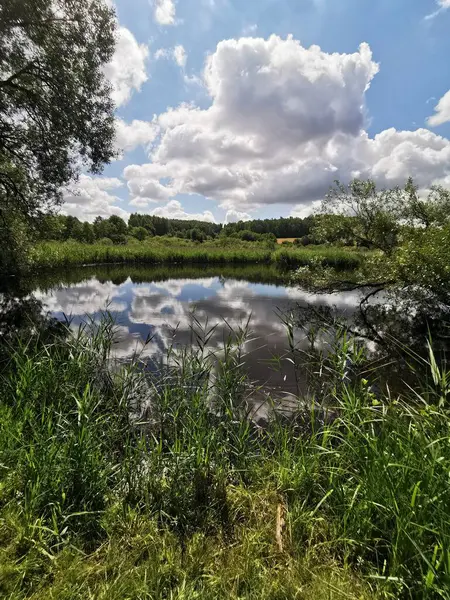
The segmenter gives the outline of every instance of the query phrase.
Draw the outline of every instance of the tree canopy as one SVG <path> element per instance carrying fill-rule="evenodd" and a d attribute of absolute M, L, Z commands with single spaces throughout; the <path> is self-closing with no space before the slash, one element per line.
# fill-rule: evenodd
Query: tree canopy
<path fill-rule="evenodd" d="M 240 231 L 251 231 L 258 234 L 273 234 L 278 238 L 299 238 L 309 234 L 314 221 L 313 217 L 308 217 L 304 219 L 296 217 L 285 218 L 281 217 L 273 219 L 257 219 L 226 224 L 224 227 L 224 235 L 231 235 Z"/>
<path fill-rule="evenodd" d="M 0 0 L 0 223 L 2 238 L 11 237 L 12 226 L 18 219 L 28 219 L 62 201 L 61 188 L 76 178 L 81 166 L 97 174 L 114 155 L 114 107 L 111 97 L 111 87 L 104 74 L 104 67 L 112 57 L 115 45 L 115 14 L 105 0 Z"/>

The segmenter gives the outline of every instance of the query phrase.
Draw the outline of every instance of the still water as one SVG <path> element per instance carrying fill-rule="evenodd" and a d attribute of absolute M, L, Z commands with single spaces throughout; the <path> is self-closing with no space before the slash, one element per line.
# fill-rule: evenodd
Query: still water
<path fill-rule="evenodd" d="M 285 275 L 260 267 L 199 269 L 123 267 L 115 268 L 98 267 L 75 270 L 35 282 L 33 293 L 51 315 L 59 319 L 70 317 L 74 327 L 83 322 L 88 315 L 98 321 L 106 307 L 112 313 L 117 324 L 117 330 L 114 354 L 118 359 L 127 360 L 139 352 L 142 359 L 154 364 L 162 360 L 170 346 L 180 347 L 192 344 L 193 338 L 192 332 L 193 316 L 202 324 L 208 324 L 208 329 L 215 328 L 208 342 L 208 350 L 219 352 L 231 328 L 235 330 L 249 322 L 249 338 L 245 345 L 245 363 L 250 379 L 258 386 L 272 393 L 295 393 L 298 382 L 293 375 L 286 329 L 279 316 L 295 309 L 298 305 L 335 306 L 339 313 L 351 317 L 361 297 L 356 293 L 344 293 L 329 295 L 316 295 L 289 284 Z M 308 343 L 304 333 L 298 329 L 295 342 L 298 348 L 307 347 Z"/>

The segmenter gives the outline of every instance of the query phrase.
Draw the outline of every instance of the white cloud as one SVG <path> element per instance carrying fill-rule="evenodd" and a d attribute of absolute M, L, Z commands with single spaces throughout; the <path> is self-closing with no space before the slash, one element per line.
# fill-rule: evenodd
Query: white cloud
<path fill-rule="evenodd" d="M 320 209 L 321 204 L 321 200 L 317 200 L 312 202 L 312 203 L 308 205 L 304 205 L 300 204 L 293 207 L 291 211 L 290 216 L 294 217 L 305 218 L 315 211 L 316 209 Z"/>
<path fill-rule="evenodd" d="M 173 56 L 175 61 L 178 65 L 181 68 L 185 68 L 187 60 L 187 55 L 185 50 L 183 46 L 181 45 L 176 45 L 173 50 Z"/>
<path fill-rule="evenodd" d="M 139 91 L 142 85 L 148 78 L 146 71 L 146 61 L 149 54 L 148 47 L 144 44 L 139 44 L 131 32 L 126 27 L 118 27 L 116 48 L 112 60 L 105 67 L 105 75 L 110 81 L 113 88 L 112 97 L 117 107 L 128 102 L 134 90 Z"/>
<path fill-rule="evenodd" d="M 82 174 L 77 182 L 68 188 L 63 193 L 64 203 L 62 206 L 62 213 L 78 217 L 80 220 L 93 222 L 96 216 L 108 217 L 112 215 L 117 215 L 128 221 L 129 213 L 116 205 L 121 199 L 110 193 L 109 190 L 114 190 L 124 185 L 120 180 L 116 178 L 94 177 Z"/>
<path fill-rule="evenodd" d="M 191 104 L 182 104 L 159 115 L 157 122 L 161 129 L 161 136 L 150 157 L 152 164 L 128 167 L 123 173 L 134 199 L 147 196 L 141 192 L 146 187 L 157 188 L 157 197 L 152 193 L 149 199 L 172 198 L 178 193 L 201 194 L 216 201 L 227 211 L 246 212 L 266 204 L 292 204 L 297 212 L 323 196 L 335 179 L 346 181 L 354 177 L 372 177 L 381 185 L 402 185 L 411 174 L 421 187 L 450 176 L 450 141 L 424 129 L 413 131 L 386 130 L 371 138 L 365 130 L 366 120 L 365 94 L 378 70 L 368 44 L 362 44 L 354 54 L 328 54 L 316 46 L 305 48 L 291 37 L 272 36 L 268 39 L 255 38 L 221 41 L 207 61 L 202 79 L 212 102 L 209 108 L 201 109 Z"/>
<path fill-rule="evenodd" d="M 101 283 L 94 278 L 71 286 L 66 288 L 55 288 L 49 291 L 37 291 L 36 296 L 43 301 L 45 307 L 48 311 L 55 312 L 62 312 L 67 315 L 76 316 L 84 316 L 106 310 L 107 308 L 112 312 L 124 312 L 127 308 L 127 303 L 123 301 L 125 291 L 118 286 L 109 281 Z"/>
<path fill-rule="evenodd" d="M 248 36 L 255 33 L 256 32 L 258 28 L 257 24 L 251 24 L 244 26 L 242 30 L 242 35 L 244 36 Z"/>
<path fill-rule="evenodd" d="M 431 116 L 426 120 L 429 125 L 434 127 L 450 121 L 450 89 L 439 101 L 434 109 L 436 114 Z M 449 7 L 450 5 L 450 0 L 449 1 Z"/>
<path fill-rule="evenodd" d="M 147 150 L 157 137 L 159 132 L 159 127 L 155 123 L 146 121 L 134 120 L 129 124 L 118 118 L 116 121 L 116 146 L 119 152 L 126 152 L 131 151 L 139 146 L 143 146 Z"/>
<path fill-rule="evenodd" d="M 184 74 L 183 78 L 186 85 L 187 86 L 198 86 L 203 89 L 203 81 L 201 78 L 194 74 L 192 75 L 188 75 Z"/>
<path fill-rule="evenodd" d="M 164 59 L 173 59 L 178 66 L 182 69 L 184 69 L 186 65 L 187 61 L 187 53 L 182 45 L 176 45 L 175 47 L 168 49 L 161 48 L 156 51 L 154 55 L 155 60 Z"/>
<path fill-rule="evenodd" d="M 174 25 L 176 13 L 175 4 L 173 0 L 154 0 L 154 16 L 156 22 L 162 25 Z"/>
<path fill-rule="evenodd" d="M 425 17 L 425 20 L 429 20 L 434 18 L 440 14 L 441 12 L 446 10 L 450 8 L 450 0 L 436 0 L 436 3 L 438 7 L 438 9 Z"/>
<path fill-rule="evenodd" d="M 165 206 L 156 208 L 148 213 L 155 216 L 184 220 L 196 220 L 214 223 L 215 219 L 211 211 L 205 211 L 202 213 L 193 214 L 185 212 L 180 202 L 176 200 L 172 200 Z"/>
<path fill-rule="evenodd" d="M 247 221 L 251 219 L 252 217 L 248 213 L 242 212 L 237 211 L 232 209 L 232 210 L 227 211 L 225 219 L 225 223 L 232 223 L 242 221 Z"/>
<path fill-rule="evenodd" d="M 127 166 L 124 170 L 124 176 L 128 183 L 128 189 L 132 198 L 130 204 L 137 207 L 142 208 L 147 207 L 149 203 L 166 201 L 175 196 L 177 192 L 166 180 L 167 172 L 164 166 L 152 163 L 144 165 L 133 165 Z M 161 183 L 163 179 L 165 183 Z"/>

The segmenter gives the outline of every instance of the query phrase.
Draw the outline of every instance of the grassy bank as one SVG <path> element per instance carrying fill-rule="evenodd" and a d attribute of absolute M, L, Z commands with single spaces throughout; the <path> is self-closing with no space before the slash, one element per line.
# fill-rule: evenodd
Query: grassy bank
<path fill-rule="evenodd" d="M 450 442 L 446 399 L 448 375 L 433 367 L 434 385 L 417 393 L 406 391 L 401 398 L 374 395 L 366 379 L 347 380 L 344 372 L 362 356 L 344 339 L 323 366 L 332 375 L 318 400 L 328 403 L 332 417 L 326 420 L 320 412 L 301 410 L 291 418 L 274 417 L 263 431 L 246 420 L 245 400 L 249 389 L 240 363 L 246 332 L 237 332 L 224 348 L 219 368 L 199 349 L 173 357 L 173 369 L 145 378 L 134 365 L 112 371 L 107 366 L 113 325 L 106 320 L 99 329 L 45 345 L 34 339 L 17 344 L 0 379 L 0 595 L 11 600 L 34 599 L 232 599 L 449 598 L 450 556 L 449 488 Z M 209 334 L 198 330 L 198 340 Z"/>
<path fill-rule="evenodd" d="M 36 269 L 51 269 L 61 267 L 104 263 L 183 264 L 203 264 L 207 265 L 228 264 L 275 264 L 288 269 L 309 265 L 313 263 L 344 270 L 354 269 L 359 265 L 364 254 L 351 249 L 326 247 L 293 248 L 278 248 L 262 243 L 221 240 L 198 243 L 170 238 L 153 238 L 137 245 L 107 246 L 99 244 L 85 244 L 73 242 L 48 242 L 37 245 L 31 253 L 31 266 Z"/>

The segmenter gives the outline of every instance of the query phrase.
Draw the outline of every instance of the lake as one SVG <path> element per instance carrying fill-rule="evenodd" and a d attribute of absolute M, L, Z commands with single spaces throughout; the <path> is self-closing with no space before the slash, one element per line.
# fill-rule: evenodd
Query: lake
<path fill-rule="evenodd" d="M 124 266 L 118 267 L 101 267 L 78 269 L 41 276 L 32 283 L 33 294 L 50 314 L 58 319 L 71 318 L 72 326 L 76 327 L 89 316 L 98 321 L 107 307 L 118 324 L 114 354 L 119 360 L 130 360 L 138 351 L 142 359 L 153 365 L 161 361 L 170 347 L 180 348 L 193 343 L 192 325 L 194 317 L 209 330 L 214 328 L 207 345 L 210 351 L 219 351 L 231 329 L 236 330 L 249 322 L 249 335 L 245 347 L 245 362 L 251 381 L 275 397 L 298 392 L 298 381 L 293 372 L 285 326 L 279 316 L 296 310 L 298 306 L 335 306 L 338 313 L 351 318 L 360 300 L 360 294 L 353 292 L 325 295 L 312 294 L 288 283 L 288 276 L 264 266 L 198 268 Z M 295 340 L 297 348 L 308 348 L 308 342 L 304 332 L 296 329 Z"/>

